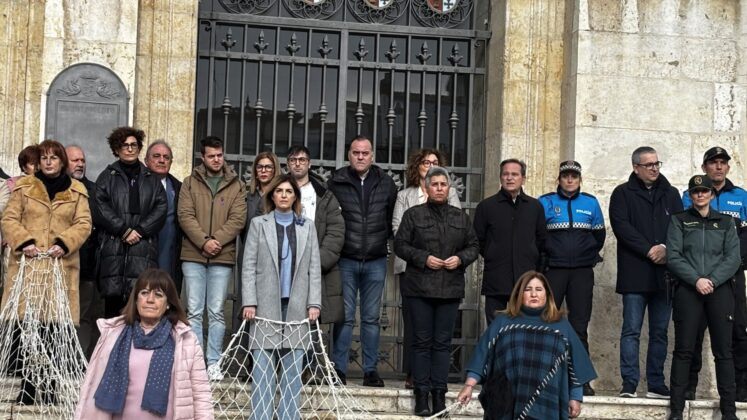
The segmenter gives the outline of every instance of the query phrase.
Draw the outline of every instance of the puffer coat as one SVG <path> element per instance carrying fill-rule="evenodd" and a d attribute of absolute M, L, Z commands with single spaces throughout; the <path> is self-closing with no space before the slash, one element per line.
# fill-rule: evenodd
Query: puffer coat
<path fill-rule="evenodd" d="M 210 387 L 205 366 L 203 353 L 191 328 L 186 324 L 179 322 L 172 328 L 172 336 L 175 342 L 175 347 L 171 383 L 173 391 L 173 420 L 214 419 Z M 74 419 L 97 420 L 111 420 L 112 414 L 98 409 L 95 405 L 94 395 L 103 377 L 113 348 L 126 325 L 123 315 L 115 318 L 98 320 L 97 322 L 101 335 L 89 363 L 84 382 L 81 387 Z"/>
<path fill-rule="evenodd" d="M 65 275 L 65 280 L 72 318 L 75 323 L 79 323 L 79 249 L 90 234 L 92 224 L 87 191 L 83 184 L 73 179 L 69 188 L 56 194 L 51 202 L 47 191 L 41 180 L 34 176 L 26 176 L 19 179 L 15 185 L 9 202 L 2 216 L 2 230 L 12 253 L 9 263 L 8 274 L 2 301 L 3 308 L 14 285 L 14 279 L 19 269 L 19 261 L 22 255 L 22 247 L 32 241 L 40 250 L 45 251 L 59 240 L 67 249 L 67 253 L 60 259 Z M 20 309 L 25 306 L 25 302 L 19 302 Z M 18 314 L 23 317 L 23 313 Z"/>
<path fill-rule="evenodd" d="M 139 214 L 129 213 L 129 181 L 120 163 L 116 161 L 108 166 L 99 176 L 96 183 L 97 187 L 96 196 L 97 210 L 94 214 L 94 223 L 99 233 L 99 248 L 97 260 L 98 286 L 102 297 L 128 296 L 132 286 L 139 275 L 145 269 L 158 266 L 157 254 L 158 250 L 157 241 L 158 235 L 165 221 L 168 205 L 165 191 L 159 179 L 142 164 L 137 182 L 139 187 Z M 142 239 L 134 245 L 125 244 L 123 235 L 130 228 L 136 228 L 142 235 Z"/>

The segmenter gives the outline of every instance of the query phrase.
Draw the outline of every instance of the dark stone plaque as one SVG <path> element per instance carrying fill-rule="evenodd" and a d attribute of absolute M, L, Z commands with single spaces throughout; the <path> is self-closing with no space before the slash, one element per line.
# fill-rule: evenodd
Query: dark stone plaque
<path fill-rule="evenodd" d="M 84 149 L 87 161 L 87 177 L 94 181 L 102 170 L 115 159 L 105 139 L 113 129 L 128 124 L 128 107 L 129 95 L 119 77 L 109 69 L 100 65 L 91 63 L 80 63 L 68 67 L 56 76 L 49 88 L 47 105 L 45 138 L 56 139 L 65 145 L 78 144 Z"/>

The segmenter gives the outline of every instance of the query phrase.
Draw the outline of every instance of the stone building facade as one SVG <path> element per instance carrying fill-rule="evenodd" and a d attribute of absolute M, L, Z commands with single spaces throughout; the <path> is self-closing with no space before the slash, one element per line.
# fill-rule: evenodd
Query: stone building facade
<path fill-rule="evenodd" d="M 747 10 L 738 0 L 512 0 L 474 1 L 483 5 L 474 9 L 491 34 L 487 49 L 485 103 L 483 195 L 488 196 L 498 189 L 498 161 L 508 157 L 519 157 L 529 163 L 527 192 L 535 196 L 554 189 L 558 162 L 572 157 L 584 165 L 583 189 L 598 196 L 605 210 L 613 187 L 625 180 L 631 170 L 629 155 L 636 146 L 648 144 L 657 148 L 665 164 L 662 171 L 680 189 L 699 167 L 703 151 L 714 144 L 727 148 L 733 157 L 730 177 L 738 186 L 745 183 L 745 120 L 747 72 Z M 188 175 L 193 163 L 199 1 L 189 0 L 0 0 L 0 145 L 0 166 L 8 173 L 17 174 L 16 154 L 25 146 L 44 139 L 47 92 L 51 83 L 62 70 L 77 63 L 97 63 L 112 70 L 123 82 L 130 95 L 129 122 L 146 131 L 149 139 L 167 139 L 175 148 L 174 174 L 181 177 Z M 621 300 L 615 293 L 615 239 L 610 230 L 602 262 L 596 269 L 595 307 L 590 330 L 591 354 L 601 375 L 596 388 L 615 391 L 620 385 L 618 359 Z"/>

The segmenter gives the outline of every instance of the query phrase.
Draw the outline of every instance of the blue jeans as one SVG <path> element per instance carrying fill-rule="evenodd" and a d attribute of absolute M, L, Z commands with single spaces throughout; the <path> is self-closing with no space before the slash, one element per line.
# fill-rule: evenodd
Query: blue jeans
<path fill-rule="evenodd" d="M 188 319 L 192 328 L 195 333 L 202 348 L 205 349 L 203 335 L 203 313 L 207 303 L 208 321 L 208 346 L 206 350 L 206 355 L 208 366 L 218 362 L 222 351 L 223 340 L 225 333 L 224 305 L 227 298 L 228 285 L 231 279 L 232 267 L 221 265 L 209 265 L 184 261 L 182 265 L 184 283 L 186 288 L 187 310 Z"/>
<path fill-rule="evenodd" d="M 250 419 L 255 420 L 272 420 L 274 413 L 274 403 L 276 390 L 280 390 L 280 399 L 276 418 L 280 420 L 291 420 L 300 419 L 300 409 L 299 398 L 302 386 L 301 372 L 303 368 L 303 359 L 305 351 L 301 349 L 285 349 L 280 351 L 260 350 L 252 350 L 254 364 L 252 370 L 252 390 L 251 394 L 252 412 Z M 276 371 L 275 367 L 277 358 L 280 353 L 280 388 L 277 387 Z"/>
<path fill-rule="evenodd" d="M 381 307 L 381 300 L 386 277 L 387 257 L 376 259 L 365 262 L 341 257 L 337 264 L 341 275 L 345 315 L 344 323 L 335 325 L 334 332 L 334 347 L 332 357 L 336 369 L 346 374 L 352 338 L 355 317 L 356 301 L 360 290 L 360 337 L 363 356 L 363 369 L 365 373 L 377 370 L 380 329 L 379 322 Z"/>
<path fill-rule="evenodd" d="M 646 374 L 649 390 L 665 386 L 664 375 L 664 365 L 667 354 L 668 326 L 671 315 L 671 306 L 668 302 L 665 291 L 651 293 L 629 293 L 623 294 L 623 322 L 620 343 L 620 368 L 623 381 L 637 387 L 640 380 L 639 355 L 640 335 L 645 312 L 648 306 L 649 341 L 647 351 Z"/>

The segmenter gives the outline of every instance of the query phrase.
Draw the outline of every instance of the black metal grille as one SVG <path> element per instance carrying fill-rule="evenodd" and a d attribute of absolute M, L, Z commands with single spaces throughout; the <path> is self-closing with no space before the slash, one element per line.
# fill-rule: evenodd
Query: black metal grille
<path fill-rule="evenodd" d="M 364 134 L 373 139 L 376 163 L 388 171 L 403 188 L 405 164 L 412 149 L 431 146 L 445 152 L 464 207 L 471 210 L 481 200 L 485 128 L 485 54 L 490 33 L 476 29 L 477 16 L 487 16 L 488 1 L 460 0 L 204 0 L 200 3 L 198 47 L 195 141 L 207 135 L 219 135 L 226 143 L 226 157 L 247 179 L 250 165 L 257 153 L 270 149 L 283 159 L 291 145 L 302 144 L 310 149 L 314 171 L 326 178 L 333 169 L 346 165 L 345 143 L 356 134 Z M 385 296 L 385 305 L 399 306 L 398 290 Z M 465 302 L 462 309 L 477 312 L 477 302 Z M 385 321 L 399 314 L 384 314 Z"/>

